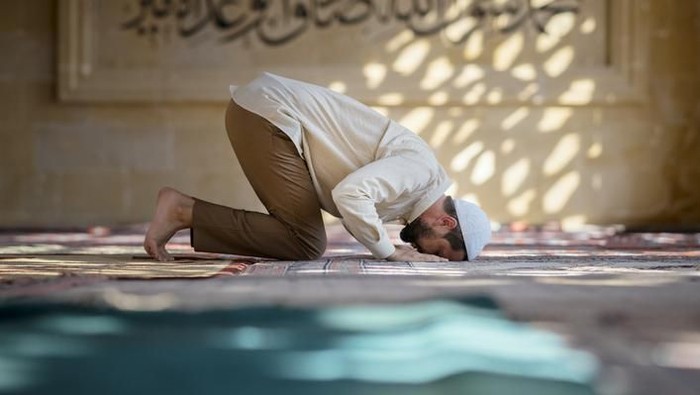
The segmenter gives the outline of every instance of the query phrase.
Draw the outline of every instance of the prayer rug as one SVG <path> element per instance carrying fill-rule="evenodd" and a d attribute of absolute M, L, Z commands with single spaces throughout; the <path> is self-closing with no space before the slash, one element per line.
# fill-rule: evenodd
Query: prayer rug
<path fill-rule="evenodd" d="M 425 275 L 458 276 L 483 269 L 495 270 L 499 265 L 506 268 L 558 265 L 586 267 L 593 271 L 619 262 L 634 263 L 641 269 L 653 270 L 656 261 L 663 260 L 665 267 L 696 270 L 700 252 L 700 234 L 648 233 L 624 234 L 616 227 L 593 227 L 577 232 L 564 232 L 555 228 L 530 228 L 518 231 L 505 227 L 494 233 L 492 242 L 475 262 L 390 262 L 373 258 L 339 226 L 328 226 L 329 245 L 324 258 L 312 261 L 277 261 L 221 254 L 194 253 L 189 244 L 189 233 L 181 231 L 167 246 L 176 258 L 174 262 L 158 262 L 146 256 L 141 245 L 146 226 L 121 229 L 92 228 L 85 231 L 59 232 L 42 231 L 17 233 L 7 232 L 0 234 L 0 285 L 77 276 L 113 279 L 139 279 L 208 278 L 233 275 L 256 276 L 286 276 L 324 274 L 347 275 Z M 398 229 L 389 228 L 392 239 L 398 244 Z"/>

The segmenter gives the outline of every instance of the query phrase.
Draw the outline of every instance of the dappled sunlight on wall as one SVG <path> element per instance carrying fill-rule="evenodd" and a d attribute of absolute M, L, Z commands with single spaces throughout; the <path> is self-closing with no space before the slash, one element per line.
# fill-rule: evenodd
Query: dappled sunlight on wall
<path fill-rule="evenodd" d="M 603 142 L 595 136 L 606 126 L 592 116 L 593 108 L 611 97 L 608 89 L 597 95 L 599 74 L 596 68 L 608 68 L 608 51 L 605 27 L 608 23 L 606 9 L 592 3 L 572 1 L 579 7 L 578 12 L 555 13 L 542 23 L 545 33 L 526 21 L 514 27 L 516 16 L 503 12 L 482 18 L 463 17 L 434 36 L 418 36 L 409 30 L 399 29 L 384 42 L 382 51 L 362 66 L 363 86 L 348 84 L 347 95 L 357 95 L 418 134 L 433 148 L 455 182 L 452 192 L 457 196 L 478 201 L 499 221 L 528 220 L 538 222 L 554 219 L 574 218 L 567 223 L 586 223 L 589 201 L 576 195 L 588 196 L 603 187 L 604 176 L 589 169 L 587 164 L 604 156 Z M 533 1 L 530 6 L 563 3 L 555 1 Z M 507 26 L 511 26 L 511 31 L 502 31 Z"/>
<path fill-rule="evenodd" d="M 262 209 L 227 144 L 222 118 L 229 96 L 228 85 L 245 83 L 264 70 L 330 87 L 358 99 L 416 131 L 433 149 L 455 183 L 450 193 L 479 202 L 495 221 L 543 223 L 552 219 L 570 225 L 593 223 L 638 223 L 698 221 L 700 192 L 698 185 L 699 63 L 698 7 L 665 0 L 372 0 L 368 1 L 282 0 L 263 2 L 147 2 L 136 0 L 60 0 L 53 9 L 42 2 L 8 2 L 8 15 L 23 15 L 8 28 L 8 52 L 19 55 L 34 47 L 38 55 L 8 57 L 5 96 L 3 185 L 16 192 L 3 196 L 0 218 L 12 226 L 108 224 L 144 221 L 150 218 L 157 187 L 166 184 L 219 203 L 254 210 Z M 444 5 L 440 19 L 434 12 L 438 5 Z"/>

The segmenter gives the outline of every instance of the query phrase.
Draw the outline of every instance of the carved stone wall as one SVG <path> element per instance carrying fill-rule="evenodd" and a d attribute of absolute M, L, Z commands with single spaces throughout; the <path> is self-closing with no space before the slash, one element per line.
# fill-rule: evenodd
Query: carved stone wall
<path fill-rule="evenodd" d="M 346 1 L 294 0 L 234 2 L 186 1 L 92 0 L 62 0 L 60 12 L 61 40 L 60 75 L 61 99 L 71 101 L 220 101 L 226 94 L 225 85 L 245 82 L 264 70 L 325 85 L 337 86 L 369 104 L 392 105 L 560 104 L 573 105 L 643 101 L 644 70 L 639 70 L 646 56 L 644 40 L 648 35 L 648 5 L 645 1 L 605 0 L 432 0 L 428 1 L 398 0 Z"/>
<path fill-rule="evenodd" d="M 208 200 L 249 209 L 262 209 L 235 160 L 225 136 L 222 119 L 230 83 L 243 83 L 263 69 L 321 84 L 360 99 L 414 130 L 432 146 L 455 182 L 453 194 L 479 201 L 497 222 L 562 220 L 568 226 L 586 223 L 667 224 L 700 224 L 699 141 L 700 109 L 700 5 L 663 0 L 271 0 L 228 2 L 197 0 L 36 0 L 7 3 L 0 19 L 0 35 L 4 61 L 0 63 L 0 203 L 0 226 L 114 224 L 148 220 L 158 186 L 170 185 Z"/>

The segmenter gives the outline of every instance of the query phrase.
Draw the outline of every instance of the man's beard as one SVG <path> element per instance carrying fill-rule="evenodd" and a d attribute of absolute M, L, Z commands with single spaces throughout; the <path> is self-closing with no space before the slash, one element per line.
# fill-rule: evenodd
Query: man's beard
<path fill-rule="evenodd" d="M 407 225 L 401 230 L 400 235 L 401 240 L 407 243 L 414 243 L 422 237 L 432 234 L 432 229 L 428 227 L 425 223 L 420 217 L 416 219 Z"/>

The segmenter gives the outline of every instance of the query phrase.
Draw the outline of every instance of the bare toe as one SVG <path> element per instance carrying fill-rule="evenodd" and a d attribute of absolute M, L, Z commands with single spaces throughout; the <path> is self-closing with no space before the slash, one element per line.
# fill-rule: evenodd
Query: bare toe
<path fill-rule="evenodd" d="M 167 251 L 164 247 L 161 247 L 156 250 L 156 259 L 161 262 L 169 262 L 174 261 L 174 258 Z"/>
<path fill-rule="evenodd" d="M 144 249 L 149 256 L 155 259 L 158 259 L 156 254 L 157 248 L 155 241 L 151 239 L 146 238 L 143 245 Z"/>

